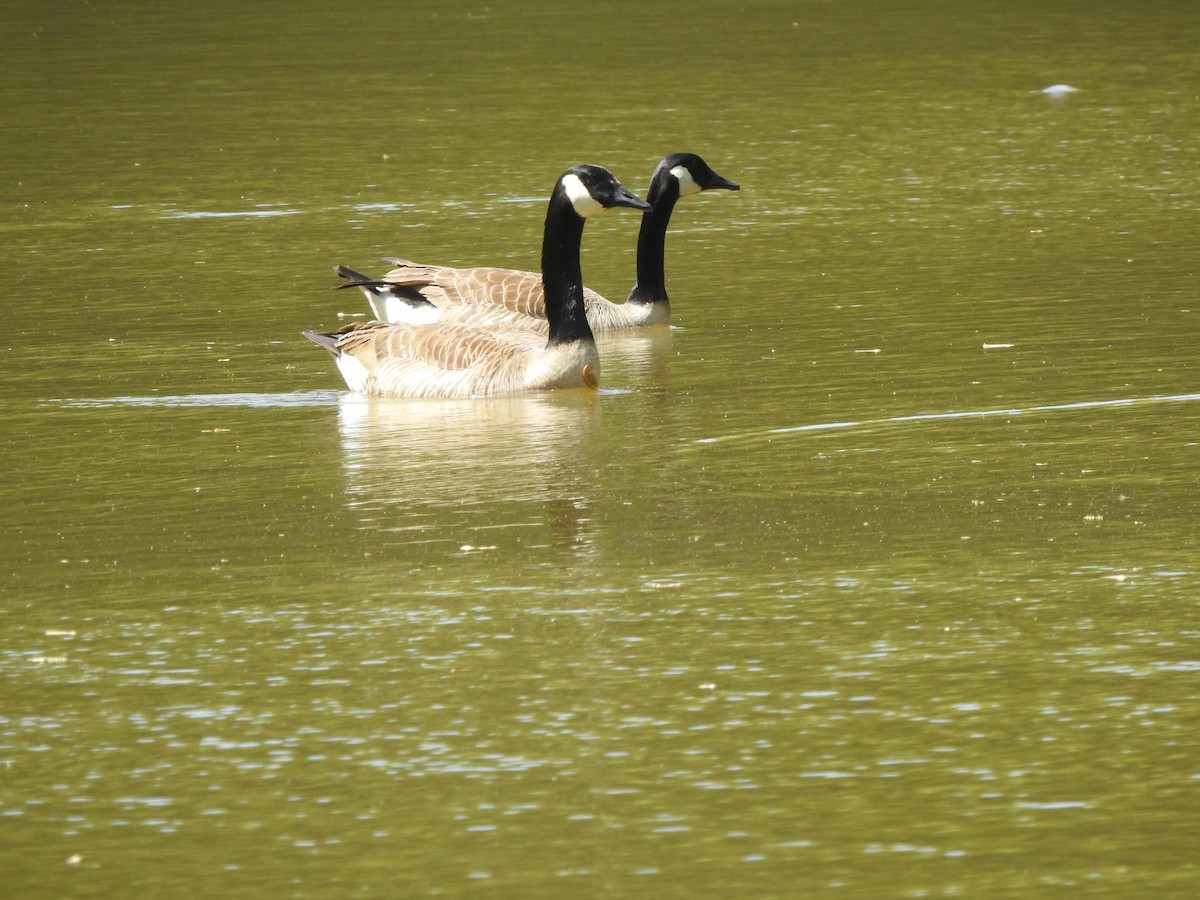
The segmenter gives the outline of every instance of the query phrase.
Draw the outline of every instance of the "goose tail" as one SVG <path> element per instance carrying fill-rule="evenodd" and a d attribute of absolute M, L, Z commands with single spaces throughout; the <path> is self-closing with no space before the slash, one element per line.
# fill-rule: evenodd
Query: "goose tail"
<path fill-rule="evenodd" d="M 407 321 L 415 315 L 435 310 L 434 305 L 415 288 L 379 279 L 374 279 L 346 266 L 337 265 L 335 271 L 345 282 L 335 285 L 335 290 L 353 287 L 360 289 L 368 301 L 377 320 L 384 321 Z"/>
<path fill-rule="evenodd" d="M 311 330 L 304 330 L 301 335 L 325 349 L 331 353 L 336 357 L 339 354 L 337 336 L 333 334 L 321 333 Z"/>

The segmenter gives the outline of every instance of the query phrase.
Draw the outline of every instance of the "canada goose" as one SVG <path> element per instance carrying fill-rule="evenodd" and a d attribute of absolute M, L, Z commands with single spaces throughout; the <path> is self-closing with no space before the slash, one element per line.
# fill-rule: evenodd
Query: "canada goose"
<path fill-rule="evenodd" d="M 549 338 L 527 329 L 502 329 L 452 322 L 414 323 L 356 322 L 331 333 L 302 332 L 305 336 L 331 352 L 350 390 L 378 396 L 459 398 L 516 394 L 554 388 L 598 387 L 599 358 L 583 305 L 583 290 L 580 266 L 580 243 L 586 218 L 604 209 L 620 206 L 648 211 L 650 205 L 624 188 L 606 168 L 584 164 L 570 168 L 557 180 L 547 208 L 542 249 L 542 271 Z"/>
<path fill-rule="evenodd" d="M 377 319 L 398 322 L 460 321 L 478 324 L 525 327 L 546 331 L 545 302 L 540 277 L 535 273 L 495 268 L 456 268 L 417 264 L 404 259 L 386 258 L 396 268 L 376 280 L 340 265 L 335 271 L 349 282 L 338 287 L 359 287 L 366 296 Z M 637 248 L 637 279 L 625 303 L 614 303 L 585 287 L 584 300 L 588 320 L 594 332 L 668 323 L 670 314 L 664 271 L 665 237 L 673 208 L 680 197 L 716 188 L 738 191 L 741 186 L 718 175 L 695 153 L 676 153 L 663 158 L 652 175 L 647 196 L 652 208 L 643 213 Z"/>

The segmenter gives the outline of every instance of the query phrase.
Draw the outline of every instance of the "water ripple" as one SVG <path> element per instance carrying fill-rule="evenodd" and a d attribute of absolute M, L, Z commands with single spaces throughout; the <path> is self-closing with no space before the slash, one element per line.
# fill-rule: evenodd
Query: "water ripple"
<path fill-rule="evenodd" d="M 93 409 L 130 406 L 178 408 L 209 407 L 285 408 L 337 406 L 346 392 L 339 390 L 312 390 L 281 393 L 265 393 L 245 392 L 241 393 L 144 396 L 122 396 L 107 398 L 71 398 L 53 399 L 46 401 L 68 408 L 89 408 Z"/>
<path fill-rule="evenodd" d="M 769 438 L 773 436 L 806 432 L 867 427 L 882 425 L 983 418 L 997 416 L 1017 416 L 1025 414 L 1115 408 L 1162 403 L 1194 402 L 1200 399 L 1200 392 L 1174 395 L 1162 395 L 1140 398 L 1129 398 L 1031 406 L 915 414 L 874 419 L 804 424 L 694 439 L 686 447 Z"/>

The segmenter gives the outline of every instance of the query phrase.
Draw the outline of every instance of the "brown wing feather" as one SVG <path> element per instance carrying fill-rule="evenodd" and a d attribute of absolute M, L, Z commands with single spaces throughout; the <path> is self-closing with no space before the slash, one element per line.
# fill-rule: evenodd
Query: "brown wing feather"
<path fill-rule="evenodd" d="M 509 360 L 541 349 L 546 344 L 541 337 L 524 331 L 510 332 L 493 331 L 468 325 L 449 323 L 438 327 L 418 326 L 406 326 L 403 331 L 386 333 L 386 356 L 394 358 L 413 358 L 441 369 L 454 370 L 467 369 L 485 362 L 491 363 L 501 360 Z"/>
<path fill-rule="evenodd" d="M 387 260 L 396 266 L 380 280 L 418 290 L 431 303 L 443 310 L 442 321 L 469 323 L 490 327 L 505 326 L 536 329 L 543 333 L 547 332 L 544 291 L 541 277 L 538 273 L 490 267 L 457 268 L 420 264 L 392 258 Z M 585 286 L 584 299 L 589 320 L 595 330 L 604 331 L 645 324 L 646 308 L 613 303 Z"/>

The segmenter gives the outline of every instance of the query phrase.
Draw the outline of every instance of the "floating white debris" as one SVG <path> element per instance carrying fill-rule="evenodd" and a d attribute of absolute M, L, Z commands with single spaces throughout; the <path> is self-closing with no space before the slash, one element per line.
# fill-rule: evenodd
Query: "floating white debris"
<path fill-rule="evenodd" d="M 1013 343 L 985 343 L 982 344 L 982 348 L 986 350 L 995 349 L 1004 349 L 1011 348 L 1015 346 Z"/>
<path fill-rule="evenodd" d="M 1078 88 L 1065 84 L 1054 84 L 1043 89 L 1039 92 L 1054 99 L 1060 99 L 1069 94 L 1079 92 Z"/>

